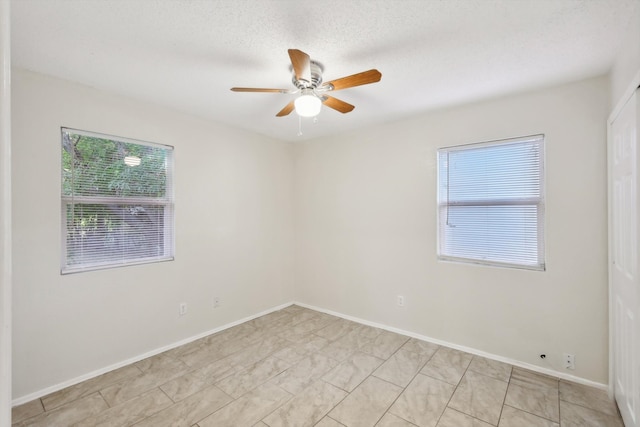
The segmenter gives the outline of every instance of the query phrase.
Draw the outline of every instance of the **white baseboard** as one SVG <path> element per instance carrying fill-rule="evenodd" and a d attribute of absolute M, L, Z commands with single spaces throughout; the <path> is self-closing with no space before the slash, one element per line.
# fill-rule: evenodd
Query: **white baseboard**
<path fill-rule="evenodd" d="M 600 383 L 554 370 L 527 363 L 464 346 L 441 340 L 418 334 L 408 331 L 374 322 L 369 321 L 318 307 L 300 302 L 295 302 L 294 304 L 338 317 L 358 323 L 397 333 L 428 342 L 462 351 L 490 359 L 506 363 L 546 375 L 555 377 L 572 382 L 592 387 L 606 391 L 608 390 L 608 385 Z"/>
<path fill-rule="evenodd" d="M 16 406 L 42 397 L 68 387 L 96 377 L 111 371 L 172 349 L 189 343 L 212 334 L 216 333 L 256 318 L 287 307 L 293 304 L 293 302 L 288 302 L 244 318 L 201 333 L 168 345 L 153 350 L 126 360 L 105 367 L 74 378 L 38 391 L 17 398 L 12 400 L 12 406 Z"/>
<path fill-rule="evenodd" d="M 318 307 L 300 302 L 289 302 L 241 319 L 201 333 L 196 335 L 114 364 L 108 366 L 29 394 L 17 398 L 12 401 L 12 406 L 16 406 L 42 397 L 65 388 L 96 377 L 111 371 L 186 344 L 207 336 L 238 325 L 256 318 L 287 307 L 293 304 L 362 324 L 397 333 L 421 340 L 463 351 L 472 354 L 509 364 L 543 374 L 607 391 L 608 385 L 549 369 L 464 346 L 433 338 L 397 328 L 347 315 Z"/>

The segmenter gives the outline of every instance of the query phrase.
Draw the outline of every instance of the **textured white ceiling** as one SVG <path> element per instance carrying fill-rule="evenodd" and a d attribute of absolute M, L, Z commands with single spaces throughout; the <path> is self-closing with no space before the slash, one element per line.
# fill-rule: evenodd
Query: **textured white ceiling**
<path fill-rule="evenodd" d="M 166 106 L 283 140 L 299 140 L 343 132 L 429 110 L 600 75 L 608 71 L 635 8 L 640 7 L 638 0 L 354 0 L 291 1 L 259 0 L 13 0 L 12 5 L 12 65 L 44 73 Z M 324 107 L 315 124 L 311 119 L 302 119 L 304 136 L 297 136 L 299 120 L 295 113 L 281 119 L 274 116 L 293 95 L 230 92 L 232 86 L 292 88 L 288 48 L 299 48 L 323 64 L 325 81 L 377 67 L 382 73 L 382 82 L 335 92 L 331 95 L 355 105 L 355 110 L 344 115 Z"/>

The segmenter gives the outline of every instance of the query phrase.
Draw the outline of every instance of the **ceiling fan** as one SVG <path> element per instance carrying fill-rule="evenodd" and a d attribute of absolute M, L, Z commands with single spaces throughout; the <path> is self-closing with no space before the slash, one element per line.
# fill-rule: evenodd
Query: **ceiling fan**
<path fill-rule="evenodd" d="M 314 117 L 320 112 L 322 104 L 342 113 L 347 113 L 355 109 L 353 105 L 328 95 L 329 92 L 372 83 L 379 82 L 382 76 L 378 70 L 373 69 L 323 83 L 322 76 L 324 70 L 322 65 L 318 62 L 310 59 L 309 55 L 297 49 L 289 49 L 288 53 L 291 61 L 293 74 L 292 82 L 297 89 L 277 89 L 234 87 L 230 89 L 235 92 L 252 92 L 291 94 L 301 93 L 298 97 L 287 104 L 276 116 L 281 117 L 288 115 L 295 109 L 298 115 L 305 117 Z"/>

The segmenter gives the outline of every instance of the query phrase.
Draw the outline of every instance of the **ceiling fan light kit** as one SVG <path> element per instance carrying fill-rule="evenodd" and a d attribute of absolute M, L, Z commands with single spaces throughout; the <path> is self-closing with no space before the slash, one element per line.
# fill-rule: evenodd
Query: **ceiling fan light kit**
<path fill-rule="evenodd" d="M 325 94 L 329 92 L 377 82 L 381 80 L 382 75 L 378 70 L 373 69 L 324 83 L 322 77 L 324 69 L 319 62 L 311 60 L 308 54 L 296 49 L 289 49 L 288 51 L 291 62 L 293 75 L 292 80 L 296 90 L 234 87 L 230 90 L 237 92 L 249 92 L 299 94 L 297 98 L 285 106 L 276 116 L 281 117 L 288 115 L 295 109 L 296 113 L 302 117 L 316 117 L 320 112 L 323 104 L 328 107 L 342 113 L 347 113 L 353 110 L 355 106 Z"/>
<path fill-rule="evenodd" d="M 318 115 L 321 111 L 322 101 L 315 95 L 311 89 L 303 89 L 302 93 L 299 97 L 295 99 L 294 103 L 296 112 L 299 116 L 304 117 L 314 117 Z"/>

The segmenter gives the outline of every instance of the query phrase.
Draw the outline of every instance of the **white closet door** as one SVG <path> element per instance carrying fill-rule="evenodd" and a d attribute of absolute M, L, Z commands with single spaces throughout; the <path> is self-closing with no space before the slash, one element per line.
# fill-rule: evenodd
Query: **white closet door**
<path fill-rule="evenodd" d="M 640 236 L 638 227 L 639 201 L 639 191 L 637 167 L 640 163 L 638 148 L 638 128 L 640 109 L 640 96 L 637 90 L 611 125 L 611 135 L 609 143 L 610 190 L 611 240 L 610 253 L 612 313 L 614 394 L 626 427 L 640 427 L 640 281 L 638 275 L 639 258 L 638 243 Z"/>

